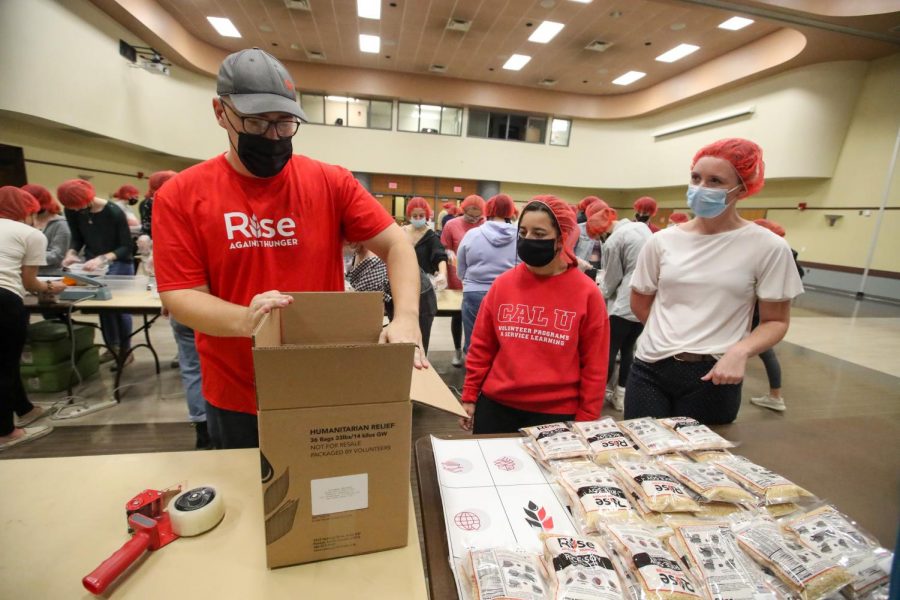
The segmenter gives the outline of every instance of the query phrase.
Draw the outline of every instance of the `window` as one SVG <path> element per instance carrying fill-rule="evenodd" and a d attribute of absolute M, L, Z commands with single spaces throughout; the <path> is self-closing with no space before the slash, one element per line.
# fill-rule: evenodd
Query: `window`
<path fill-rule="evenodd" d="M 406 131 L 447 135 L 461 135 L 462 114 L 463 110 L 458 107 L 449 107 L 437 105 L 417 104 L 399 102 L 398 113 L 398 131 Z"/>
<path fill-rule="evenodd" d="M 546 138 L 547 118 L 539 115 L 527 115 L 473 109 L 469 111 L 468 136 L 522 141 L 543 144 Z"/>
<path fill-rule="evenodd" d="M 389 100 L 374 100 L 340 96 L 302 93 L 300 99 L 301 107 L 307 116 L 310 123 L 331 125 L 391 130 L 392 114 L 393 102 Z"/>
<path fill-rule="evenodd" d="M 565 146 L 569 146 L 569 141 L 571 129 L 571 120 L 554 118 L 551 121 L 550 145 Z"/>

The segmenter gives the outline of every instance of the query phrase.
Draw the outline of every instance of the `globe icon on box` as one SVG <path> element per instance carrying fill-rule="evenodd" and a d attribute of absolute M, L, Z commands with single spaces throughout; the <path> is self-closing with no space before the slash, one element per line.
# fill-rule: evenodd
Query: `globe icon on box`
<path fill-rule="evenodd" d="M 478 531 L 481 527 L 481 519 L 476 513 L 469 511 L 461 511 L 454 516 L 454 523 L 461 529 L 465 531 Z"/>

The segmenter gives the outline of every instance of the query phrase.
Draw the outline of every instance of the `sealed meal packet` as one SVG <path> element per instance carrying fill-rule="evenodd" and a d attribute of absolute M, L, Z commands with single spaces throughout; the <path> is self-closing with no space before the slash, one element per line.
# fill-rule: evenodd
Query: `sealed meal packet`
<path fill-rule="evenodd" d="M 585 456 L 590 455 L 590 449 L 585 441 L 564 423 L 553 423 L 519 429 L 520 431 L 530 438 L 537 450 L 539 459 L 545 461 L 556 459 Z"/>
<path fill-rule="evenodd" d="M 673 524 L 674 535 L 667 540 L 674 553 L 688 565 L 695 580 L 701 584 L 701 591 L 707 600 L 775 600 L 775 596 L 766 588 L 760 573 L 751 560 L 740 549 L 733 533 L 727 523 L 719 522 L 697 524 Z"/>
<path fill-rule="evenodd" d="M 636 494 L 651 511 L 662 512 L 694 512 L 700 509 L 699 505 L 687 492 L 682 485 L 658 465 L 652 462 L 637 462 L 614 459 L 613 465 L 625 484 Z"/>
<path fill-rule="evenodd" d="M 708 501 L 728 502 L 733 503 L 755 504 L 756 499 L 753 495 L 731 479 L 713 463 L 699 463 L 669 460 L 663 462 L 664 468 L 677 479 Z"/>
<path fill-rule="evenodd" d="M 853 577 L 850 587 L 856 597 L 864 595 L 876 588 L 888 583 L 889 575 L 879 566 L 891 553 L 880 546 L 874 538 L 863 531 L 847 517 L 832 506 L 824 506 L 797 517 L 793 518 L 782 524 L 783 529 L 797 538 L 802 544 L 847 569 Z"/>
<path fill-rule="evenodd" d="M 742 457 L 734 457 L 714 462 L 726 474 L 749 490 L 763 498 L 766 504 L 778 504 L 794 502 L 805 497 L 812 497 L 811 493 L 783 477 Z"/>
<path fill-rule="evenodd" d="M 618 424 L 621 429 L 627 433 L 643 452 L 649 455 L 655 455 L 688 449 L 687 443 L 680 437 L 654 419 L 649 417 L 623 421 Z"/>
<path fill-rule="evenodd" d="M 740 547 L 758 563 L 770 569 L 778 578 L 789 586 L 802 600 L 817 600 L 833 594 L 851 582 L 852 577 L 849 572 L 833 561 L 795 541 L 792 537 L 783 535 L 777 524 L 768 518 L 757 517 L 737 522 L 733 527 Z"/>
<path fill-rule="evenodd" d="M 465 570 L 472 585 L 472 600 L 545 600 L 548 596 L 548 587 L 542 562 L 538 556 L 510 549 L 503 549 L 470 550 L 465 560 Z"/>
<path fill-rule="evenodd" d="M 640 584 L 643 593 L 642 600 L 698 600 L 703 597 L 698 593 L 696 585 L 682 567 L 678 560 L 658 537 L 654 529 L 643 525 L 607 524 L 605 530 L 608 540 L 621 557 L 624 564 Z"/>
<path fill-rule="evenodd" d="M 559 473 L 558 480 L 570 498 L 576 520 L 583 533 L 595 533 L 602 523 L 612 521 L 636 521 L 640 519 L 628 499 L 628 492 L 612 470 L 594 465 L 585 469 L 568 469 Z"/>
<path fill-rule="evenodd" d="M 717 434 L 705 425 L 690 417 L 673 417 L 660 419 L 659 422 L 673 431 L 687 443 L 687 447 L 693 450 L 703 450 L 733 448 L 735 444 Z"/>
<path fill-rule="evenodd" d="M 727 450 L 718 450 L 715 449 L 711 450 L 702 450 L 690 451 L 692 450 L 685 451 L 685 455 L 687 456 L 696 462 L 701 462 L 716 461 L 731 458 L 735 456 Z"/>
<path fill-rule="evenodd" d="M 581 422 L 574 422 L 571 427 L 586 440 L 590 447 L 592 459 L 599 464 L 608 464 L 611 458 L 632 458 L 636 459 L 640 457 L 640 453 L 636 445 L 625 435 L 612 418 L 606 417 L 597 421 Z"/>
<path fill-rule="evenodd" d="M 622 556 L 611 546 L 609 554 L 611 561 L 623 584 L 623 600 L 643 600 L 643 590 L 640 584 L 637 580 L 633 571 L 628 568 Z"/>
<path fill-rule="evenodd" d="M 544 556 L 551 581 L 551 599 L 556 600 L 621 600 L 623 592 L 623 585 L 616 572 L 607 551 L 599 540 L 547 534 L 544 538 Z"/>

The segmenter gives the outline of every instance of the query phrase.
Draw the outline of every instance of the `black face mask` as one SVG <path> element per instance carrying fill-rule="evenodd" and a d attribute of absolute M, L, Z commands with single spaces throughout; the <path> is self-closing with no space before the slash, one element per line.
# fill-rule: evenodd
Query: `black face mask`
<path fill-rule="evenodd" d="M 289 161 L 292 154 L 292 138 L 281 138 L 273 140 L 264 136 L 239 133 L 236 151 L 240 160 L 250 173 L 258 177 L 265 178 L 272 177 L 280 173 Z"/>
<path fill-rule="evenodd" d="M 136 205 L 138 202 L 139 201 L 137 197 L 132 197 L 134 198 L 129 198 L 127 202 L 128 205 Z"/>
<path fill-rule="evenodd" d="M 543 267 L 549 264 L 555 257 L 557 253 L 556 246 L 556 239 L 528 239 L 519 237 L 517 243 L 517 253 L 520 259 L 526 264 L 533 267 Z"/>
<path fill-rule="evenodd" d="M 587 222 L 587 216 L 585 212 L 580 210 L 577 214 L 577 223 L 579 224 Z"/>
<path fill-rule="evenodd" d="M 650 219 L 650 215 L 648 214 L 636 214 L 635 218 L 637 221 L 647 223 Z"/>

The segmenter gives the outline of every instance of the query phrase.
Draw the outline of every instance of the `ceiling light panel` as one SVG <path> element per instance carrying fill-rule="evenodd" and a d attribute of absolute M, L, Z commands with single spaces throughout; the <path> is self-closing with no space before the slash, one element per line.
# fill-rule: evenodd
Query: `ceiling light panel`
<path fill-rule="evenodd" d="M 357 12 L 359 17 L 362 18 L 378 20 L 381 16 L 381 0 L 357 0 Z"/>
<path fill-rule="evenodd" d="M 359 42 L 360 50 L 365 53 L 380 53 L 380 37 L 375 35 L 359 34 Z"/>
<path fill-rule="evenodd" d="M 636 71 L 629 71 L 611 82 L 614 84 L 623 86 L 628 85 L 644 77 L 647 73 Z"/>
<path fill-rule="evenodd" d="M 699 49 L 699 46 L 688 44 L 681 44 L 656 57 L 656 61 L 671 63 L 681 59 L 693 53 Z"/>
<path fill-rule="evenodd" d="M 551 21 L 543 21 L 527 40 L 538 43 L 548 43 L 564 28 L 564 24 Z"/>
<path fill-rule="evenodd" d="M 726 29 L 735 31 L 743 28 L 753 23 L 753 20 L 741 17 L 733 17 L 718 25 L 718 28 Z"/>
<path fill-rule="evenodd" d="M 522 69 L 531 60 L 530 56 L 518 54 L 513 54 L 506 62 L 503 66 L 503 69 L 517 71 Z"/>
<path fill-rule="evenodd" d="M 218 17 L 207 17 L 207 19 L 217 32 L 224 37 L 241 38 L 241 35 L 233 23 L 228 18 Z"/>

